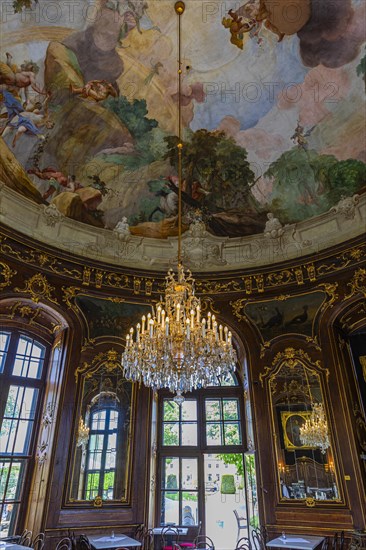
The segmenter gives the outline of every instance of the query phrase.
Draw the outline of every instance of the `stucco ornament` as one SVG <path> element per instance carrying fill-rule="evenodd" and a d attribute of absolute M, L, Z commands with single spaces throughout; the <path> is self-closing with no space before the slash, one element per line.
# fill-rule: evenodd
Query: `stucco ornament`
<path fill-rule="evenodd" d="M 184 262 L 193 267 L 213 266 L 224 265 L 228 262 L 222 258 L 222 244 L 217 242 L 206 230 L 206 227 L 204 222 L 199 215 L 190 225 L 189 229 L 184 237 L 183 254 L 183 258 Z"/>
<path fill-rule="evenodd" d="M 56 206 L 55 204 L 51 204 L 47 205 L 43 205 L 43 218 L 47 226 L 54 227 L 57 223 L 61 222 L 64 217 L 64 216 Z"/>
<path fill-rule="evenodd" d="M 336 205 L 330 209 L 330 212 L 333 213 L 342 215 L 344 218 L 349 220 L 354 219 L 356 211 L 356 207 L 359 202 L 359 196 L 360 195 L 356 194 L 351 197 L 347 197 L 342 195 L 340 200 L 337 205 Z"/>
<path fill-rule="evenodd" d="M 266 222 L 264 232 L 265 237 L 275 239 L 279 238 L 283 236 L 285 231 L 284 227 L 281 223 L 278 218 L 274 217 L 273 213 L 269 212 L 267 215 L 268 220 Z"/>
<path fill-rule="evenodd" d="M 122 241 L 126 241 L 130 240 L 131 236 L 129 225 L 127 221 L 127 217 L 123 216 L 121 221 L 118 222 L 113 231 L 117 235 L 118 239 Z"/>

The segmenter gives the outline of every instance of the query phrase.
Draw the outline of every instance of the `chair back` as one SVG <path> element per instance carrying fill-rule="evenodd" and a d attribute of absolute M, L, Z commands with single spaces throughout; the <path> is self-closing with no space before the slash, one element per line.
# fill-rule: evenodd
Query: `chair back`
<path fill-rule="evenodd" d="M 252 550 L 249 538 L 245 537 L 241 537 L 237 542 L 235 550 Z"/>
<path fill-rule="evenodd" d="M 43 533 L 39 533 L 33 540 L 31 547 L 35 550 L 43 550 L 45 542 L 45 534 Z"/>
<path fill-rule="evenodd" d="M 134 538 L 140 541 L 142 541 L 144 534 L 146 530 L 144 524 L 141 524 L 137 526 L 134 532 Z"/>
<path fill-rule="evenodd" d="M 81 534 L 79 538 L 79 542 L 78 544 L 79 550 L 91 550 L 91 545 L 89 540 L 87 536 L 83 534 Z"/>
<path fill-rule="evenodd" d="M 328 537 L 325 537 L 325 538 L 322 544 L 321 549 L 322 550 L 328 550 L 329 548 L 329 541 Z"/>
<path fill-rule="evenodd" d="M 18 544 L 24 546 L 30 547 L 31 546 L 32 536 L 32 531 L 25 529 L 22 534 L 19 540 Z"/>
<path fill-rule="evenodd" d="M 240 515 L 236 509 L 233 510 L 236 519 L 238 528 L 247 528 L 247 519 L 244 517 L 240 516 Z M 242 523 L 243 522 L 245 523 Z"/>
<path fill-rule="evenodd" d="M 153 550 L 154 546 L 154 537 L 153 530 L 151 529 L 145 529 L 141 540 L 142 546 L 141 545 L 142 550 Z"/>
<path fill-rule="evenodd" d="M 261 530 L 258 528 L 254 528 L 252 531 L 252 539 L 255 550 L 266 550 L 266 546 L 263 537 Z"/>
<path fill-rule="evenodd" d="M 344 548 L 345 539 L 344 535 L 344 531 L 342 530 L 340 534 L 339 543 L 339 550 L 343 550 Z"/>
<path fill-rule="evenodd" d="M 72 550 L 72 542 L 70 538 L 69 537 L 65 537 L 59 541 L 57 545 L 55 550 Z"/>
<path fill-rule="evenodd" d="M 172 548 L 174 543 L 175 544 L 179 543 L 179 538 L 180 534 L 178 529 L 176 527 L 172 526 L 167 526 L 162 530 L 161 535 L 161 546 L 163 549 L 166 548 Z"/>
<path fill-rule="evenodd" d="M 195 548 L 199 549 L 210 550 L 215 550 L 215 546 L 212 540 L 209 536 L 205 535 L 200 535 L 195 538 L 194 543 Z"/>

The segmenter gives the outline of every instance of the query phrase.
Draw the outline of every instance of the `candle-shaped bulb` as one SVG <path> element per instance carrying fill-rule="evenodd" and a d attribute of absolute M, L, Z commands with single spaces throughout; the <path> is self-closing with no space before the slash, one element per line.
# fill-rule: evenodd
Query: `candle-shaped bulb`
<path fill-rule="evenodd" d="M 170 335 L 169 334 L 169 317 L 166 317 L 166 321 L 165 319 L 166 325 L 165 324 L 166 331 L 166 336 Z"/>
<path fill-rule="evenodd" d="M 146 318 L 144 314 L 142 317 L 142 328 L 141 333 L 144 334 L 145 328 L 145 324 Z"/>
<path fill-rule="evenodd" d="M 197 314 L 197 323 L 200 323 L 200 307 L 198 304 L 196 308 Z"/>
<path fill-rule="evenodd" d="M 222 342 L 223 338 L 223 327 L 220 323 L 219 327 L 220 339 Z"/>
<path fill-rule="evenodd" d="M 161 307 L 159 303 L 159 306 L 157 308 L 157 321 L 160 325 L 161 315 Z"/>
<path fill-rule="evenodd" d="M 227 343 L 228 339 L 228 330 L 227 326 L 224 327 L 225 340 Z"/>
<path fill-rule="evenodd" d="M 194 327 L 194 310 L 192 310 L 194 309 L 190 310 L 191 324 L 191 328 L 193 331 Z"/>
<path fill-rule="evenodd" d="M 208 330 L 210 330 L 211 326 L 211 312 L 208 312 L 207 325 Z"/>
<path fill-rule="evenodd" d="M 180 303 L 178 303 L 176 309 L 176 320 L 179 321 L 180 319 Z"/>

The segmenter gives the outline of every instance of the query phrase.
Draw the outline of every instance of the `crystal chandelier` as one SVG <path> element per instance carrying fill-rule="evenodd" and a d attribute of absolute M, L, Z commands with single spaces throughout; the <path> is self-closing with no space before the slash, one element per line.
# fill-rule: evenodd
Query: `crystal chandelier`
<path fill-rule="evenodd" d="M 311 447 L 317 447 L 321 449 L 321 453 L 324 454 L 330 445 L 328 433 L 328 427 L 324 409 L 322 403 L 315 403 L 312 398 L 310 386 L 305 367 L 305 376 L 306 376 L 311 404 L 311 414 L 300 428 L 300 440 L 302 444 Z"/>
<path fill-rule="evenodd" d="M 81 416 L 79 420 L 79 421 L 77 437 L 77 446 L 81 446 L 83 451 L 85 450 L 88 444 L 89 436 L 89 429 L 90 428 L 85 425 L 83 420 Z"/>
<path fill-rule="evenodd" d="M 131 328 L 126 338 L 126 347 L 121 359 L 125 377 L 132 381 L 140 382 L 154 390 L 166 388 L 177 395 L 173 399 L 180 405 L 184 400 L 183 393 L 217 383 L 217 376 L 224 377 L 235 370 L 237 356 L 232 344 L 232 335 L 228 328 L 218 323 L 214 315 L 208 312 L 207 318 L 201 318 L 201 300 L 195 295 L 194 280 L 189 270 L 184 271 L 181 256 L 182 194 L 182 162 L 181 115 L 181 34 L 180 16 L 184 13 L 185 5 L 179 0 L 174 6 L 179 19 L 178 34 L 178 167 L 178 256 L 177 276 L 170 269 L 166 277 L 165 298 L 157 304 L 155 313 L 142 317 L 141 323 L 137 324 L 136 329 Z"/>

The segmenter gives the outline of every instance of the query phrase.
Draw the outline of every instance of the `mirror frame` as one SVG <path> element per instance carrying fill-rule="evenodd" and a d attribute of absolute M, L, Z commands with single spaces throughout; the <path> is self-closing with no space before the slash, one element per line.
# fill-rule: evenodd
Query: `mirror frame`
<path fill-rule="evenodd" d="M 303 505 L 310 507 L 319 506 L 343 506 L 345 503 L 341 484 L 340 483 L 339 466 L 335 450 L 334 440 L 328 407 L 328 401 L 326 393 L 324 390 L 324 377 L 328 382 L 329 374 L 329 369 L 322 367 L 319 360 L 313 361 L 307 353 L 302 349 L 296 349 L 292 347 L 288 347 L 283 351 L 277 353 L 272 362 L 271 367 L 266 366 L 264 371 L 259 375 L 260 383 L 266 389 L 270 411 L 273 455 L 275 462 L 274 466 L 276 481 L 277 502 L 280 504 Z M 296 368 L 298 365 L 309 372 L 315 373 L 318 377 L 323 406 L 328 424 L 328 434 L 332 453 L 334 474 L 337 490 L 339 495 L 337 499 L 328 499 L 320 500 L 313 497 L 295 498 L 290 499 L 282 496 L 280 480 L 281 474 L 279 467 L 280 461 L 278 455 L 277 440 L 280 435 L 277 430 L 274 415 L 274 406 L 272 397 L 273 389 L 271 383 L 284 365 L 291 368 Z M 307 411 L 292 411 L 291 414 L 301 414 Z"/>
<path fill-rule="evenodd" d="M 124 494 L 121 498 L 108 499 L 104 500 L 98 495 L 95 499 L 89 500 L 80 500 L 72 498 L 71 491 L 73 482 L 77 445 L 78 426 L 82 408 L 82 402 L 85 384 L 86 380 L 91 378 L 100 371 L 102 370 L 107 374 L 115 374 L 118 370 L 123 378 L 123 370 L 119 359 L 120 353 L 113 349 L 97 354 L 90 363 L 85 362 L 78 366 L 75 372 L 75 381 L 77 385 L 77 397 L 74 411 L 73 428 L 73 435 L 70 447 L 70 455 L 68 472 L 67 477 L 65 507 L 77 507 L 90 508 L 91 504 L 94 508 L 100 508 L 106 506 L 131 506 L 132 478 L 132 471 L 134 444 L 134 435 L 136 412 L 136 384 L 125 380 L 131 387 L 130 420 L 128 431 L 128 445 L 126 461 L 126 469 L 123 476 L 125 489 Z"/>

